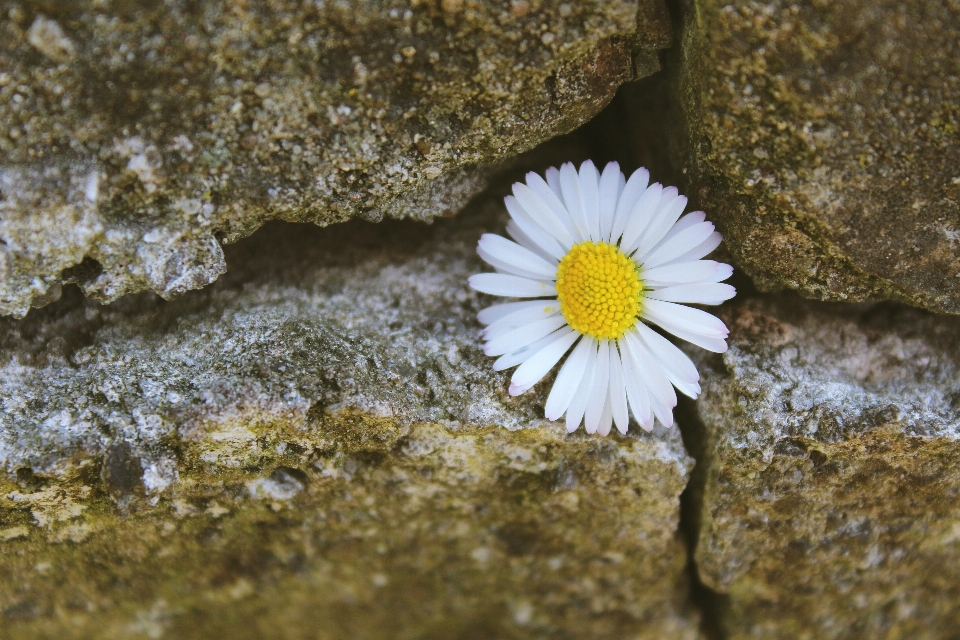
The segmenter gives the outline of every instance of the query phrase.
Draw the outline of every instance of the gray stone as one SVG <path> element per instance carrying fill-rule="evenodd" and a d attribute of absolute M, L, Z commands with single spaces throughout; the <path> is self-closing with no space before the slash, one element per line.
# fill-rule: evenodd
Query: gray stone
<path fill-rule="evenodd" d="M 688 168 L 693 194 L 717 222 L 736 261 L 764 290 L 795 289 L 807 297 L 843 301 L 896 299 L 939 312 L 960 313 L 960 75 L 960 6 L 948 0 L 856 0 L 851 2 L 690 0 L 685 12 L 680 93 L 686 115 Z"/>
<path fill-rule="evenodd" d="M 458 210 L 484 187 L 494 166 L 552 136 L 569 131 L 598 112 L 623 82 L 656 69 L 656 50 L 670 44 L 669 17 L 661 0 L 566 2 L 379 1 L 341 2 L 278 0 L 269 3 L 142 1 L 111 3 L 6 2 L 0 20 L 0 314 L 22 317 L 31 306 L 57 299 L 61 282 L 77 282 L 90 297 L 106 302 L 148 288 L 168 299 L 214 281 L 226 269 L 221 244 L 245 237 L 269 218 L 330 224 L 356 216 L 378 221 L 384 216 L 426 219 Z"/>
<path fill-rule="evenodd" d="M 61 300 L 20 320 L 0 319 L 0 515 L 0 631 L 5 638 L 219 638 L 699 638 L 699 615 L 689 599 L 684 545 L 678 535 L 679 499 L 692 465 L 675 430 L 604 438 L 565 434 L 563 426 L 541 419 L 549 380 L 524 397 L 509 397 L 507 375 L 494 372 L 479 348 L 478 308 L 489 302 L 467 288 L 466 277 L 483 268 L 473 250 L 481 232 L 502 228 L 504 213 L 496 200 L 453 220 L 433 224 L 351 222 L 326 228 L 275 223 L 225 251 L 230 272 L 214 285 L 169 303 L 148 292 L 103 307 L 69 287 Z"/>
<path fill-rule="evenodd" d="M 695 556 L 701 579 L 729 599 L 720 620 L 729 638 L 954 638 L 960 619 L 960 471 L 960 327 L 954 320 L 891 304 L 856 306 L 805 302 L 789 297 L 746 300 L 727 307 L 722 314 L 731 330 L 730 350 L 721 357 L 699 357 L 704 391 L 698 406 L 705 427 L 702 458 L 708 460 Z"/>

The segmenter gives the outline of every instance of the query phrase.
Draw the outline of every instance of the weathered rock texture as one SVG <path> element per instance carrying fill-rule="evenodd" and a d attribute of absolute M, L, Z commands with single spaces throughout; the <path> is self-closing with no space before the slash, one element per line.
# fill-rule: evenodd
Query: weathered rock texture
<path fill-rule="evenodd" d="M 851 301 L 894 298 L 940 312 L 960 313 L 960 27 L 960 6 L 948 0 L 856 0 L 852 2 L 690 0 L 686 11 L 680 93 L 687 119 L 689 175 L 700 204 L 716 219 L 738 264 L 765 290 L 792 288 L 810 298 Z"/>
<path fill-rule="evenodd" d="M 76 637 L 81 638 L 699 638 L 697 612 L 689 605 L 683 545 L 677 536 L 679 499 L 692 465 L 675 431 L 605 438 L 571 435 L 541 418 L 546 384 L 528 398 L 506 395 L 507 376 L 493 372 L 480 350 L 474 314 L 483 301 L 466 287 L 466 276 L 482 268 L 472 249 L 481 232 L 501 226 L 499 202 L 484 211 L 426 227 L 410 223 L 350 223 L 325 229 L 278 224 L 226 251 L 232 271 L 215 285 L 168 303 L 146 292 L 103 307 L 76 292 L 20 321 L 0 318 L 0 459 L 7 473 L 0 499 L 0 630 L 4 638 Z"/>
<path fill-rule="evenodd" d="M 226 268 L 220 243 L 244 237 L 270 217 L 327 224 L 356 216 L 377 220 L 385 216 L 425 219 L 456 210 L 481 190 L 492 165 L 587 120 L 608 102 L 621 82 L 656 70 L 656 50 L 670 43 L 669 18 L 661 0 L 568 2 L 444 0 L 338 2 L 275 0 L 267 3 L 167 1 L 64 3 L 38 1 L 0 3 L 0 314 L 23 316 L 29 307 L 58 298 L 61 282 L 76 282 L 94 299 L 111 302 L 126 293 L 151 289 L 168 298 L 213 282 Z"/>
<path fill-rule="evenodd" d="M 954 638 L 960 621 L 960 374 L 960 325 L 954 320 L 899 306 L 849 306 L 802 302 L 791 297 L 737 304 L 723 313 L 731 329 L 730 350 L 720 358 L 700 358 L 705 390 L 698 406 L 705 425 L 707 471 L 696 559 L 702 581 L 730 598 L 722 622 L 730 638 L 924 638 Z"/>

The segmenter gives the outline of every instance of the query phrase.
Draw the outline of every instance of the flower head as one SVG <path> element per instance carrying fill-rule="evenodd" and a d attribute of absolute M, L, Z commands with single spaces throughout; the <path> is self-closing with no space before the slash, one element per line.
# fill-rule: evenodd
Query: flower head
<path fill-rule="evenodd" d="M 546 179 L 531 171 L 525 183 L 516 183 L 505 203 L 511 218 L 506 231 L 514 241 L 490 233 L 481 236 L 477 253 L 498 272 L 473 275 L 469 286 L 488 294 L 526 300 L 495 305 L 480 312 L 486 355 L 499 356 L 492 367 L 502 370 L 517 366 L 508 392 L 519 396 L 541 380 L 571 348 L 544 406 L 547 419 L 556 420 L 566 414 L 567 431 L 573 432 L 584 422 L 588 433 L 608 434 L 613 424 L 625 434 L 631 413 L 643 429 L 652 430 L 655 418 L 670 428 L 677 400 L 674 388 L 695 399 L 700 392 L 699 375 L 691 359 L 647 323 L 654 324 L 677 337 L 714 352 L 726 351 L 727 327 L 715 316 L 679 303 L 716 305 L 735 296 L 735 288 L 721 282 L 733 274 L 730 265 L 702 259 L 720 244 L 721 236 L 699 211 L 681 216 L 688 200 L 674 188 L 649 183 L 649 172 L 640 168 L 626 180 L 617 163 L 609 163 L 600 175 L 591 161 L 585 161 L 578 172 L 572 163 L 546 170 Z"/>

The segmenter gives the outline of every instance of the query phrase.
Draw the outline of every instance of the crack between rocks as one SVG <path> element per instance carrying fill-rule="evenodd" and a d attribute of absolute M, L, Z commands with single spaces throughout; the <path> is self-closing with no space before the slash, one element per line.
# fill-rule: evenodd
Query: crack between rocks
<path fill-rule="evenodd" d="M 675 413 L 685 449 L 695 459 L 696 463 L 686 487 L 680 497 L 680 516 L 678 528 L 686 546 L 687 554 L 687 570 L 690 587 L 691 603 L 701 612 L 701 631 L 707 640 L 726 640 L 727 636 L 722 625 L 723 614 L 729 603 L 729 597 L 713 589 L 704 583 L 700 577 L 695 553 L 700 531 L 705 486 L 709 471 L 709 464 L 706 428 L 697 411 L 696 402 L 685 397 L 680 397 Z"/>

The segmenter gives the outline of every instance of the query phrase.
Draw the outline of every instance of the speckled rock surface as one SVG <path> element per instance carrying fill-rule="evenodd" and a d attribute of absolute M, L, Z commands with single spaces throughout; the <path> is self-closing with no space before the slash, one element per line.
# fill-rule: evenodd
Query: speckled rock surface
<path fill-rule="evenodd" d="M 546 385 L 530 396 L 508 397 L 506 376 L 493 372 L 478 347 L 478 295 L 466 288 L 466 277 L 481 267 L 472 250 L 480 233 L 503 224 L 498 202 L 429 227 L 409 222 L 351 222 L 322 229 L 275 223 L 226 251 L 231 270 L 214 285 L 169 303 L 145 292 L 103 307 L 70 288 L 61 300 L 20 320 L 0 319 L 0 455 L 5 471 L 0 502 L 0 630 L 4 638 L 650 638 L 699 639 L 698 611 L 690 605 L 684 546 L 678 535 L 679 500 L 692 466 L 676 431 L 605 438 L 571 435 L 541 418 Z"/>
<path fill-rule="evenodd" d="M 377 220 L 385 216 L 427 219 L 457 210 L 484 187 L 492 166 L 557 134 L 567 132 L 596 114 L 624 81 L 652 73 L 657 67 L 656 51 L 670 42 L 669 17 L 661 0 L 562 1 L 418 0 L 202 2 L 183 0 L 68 3 L 26 0 L 0 2 L 0 314 L 18 316 L 59 296 L 61 282 L 78 282 L 88 296 L 106 302 L 148 288 L 168 298 L 213 282 L 226 268 L 220 242 L 240 239 L 271 218 L 328 224 L 356 216 Z"/>
<path fill-rule="evenodd" d="M 701 206 L 717 221 L 738 264 L 765 290 L 792 288 L 812 298 L 847 301 L 893 298 L 939 312 L 960 313 L 960 50 L 960 6 L 949 0 L 856 0 L 852 2 L 690 0 L 686 12 L 680 97 L 686 110 L 689 141 L 688 171 Z"/>
<path fill-rule="evenodd" d="M 722 619 L 730 638 L 834 639 L 847 638 L 954 638 L 960 621 L 960 414 L 960 327 L 956 321 L 899 305 L 850 306 L 800 301 L 792 297 L 741 302 L 723 313 L 731 329 L 730 350 L 720 358 L 701 358 L 705 392 L 698 405 L 705 427 L 706 457 L 711 460 L 704 492 L 696 559 L 702 581 L 729 597 Z"/>

